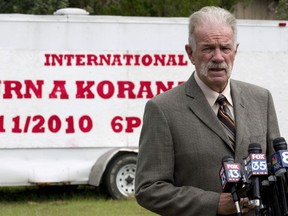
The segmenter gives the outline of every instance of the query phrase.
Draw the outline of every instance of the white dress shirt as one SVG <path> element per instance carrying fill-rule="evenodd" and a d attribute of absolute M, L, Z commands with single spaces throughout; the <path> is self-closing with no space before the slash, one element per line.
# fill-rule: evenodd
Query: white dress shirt
<path fill-rule="evenodd" d="M 232 101 L 230 85 L 230 79 L 228 79 L 228 83 L 225 89 L 220 93 L 214 91 L 207 86 L 199 77 L 196 71 L 194 74 L 194 75 L 196 82 L 197 83 L 204 94 L 208 102 L 215 113 L 217 116 L 218 108 L 219 110 L 219 105 L 216 101 L 219 95 L 219 94 L 223 94 L 226 98 L 228 101 L 228 106 L 232 114 L 233 119 L 234 118 L 233 101 Z"/>

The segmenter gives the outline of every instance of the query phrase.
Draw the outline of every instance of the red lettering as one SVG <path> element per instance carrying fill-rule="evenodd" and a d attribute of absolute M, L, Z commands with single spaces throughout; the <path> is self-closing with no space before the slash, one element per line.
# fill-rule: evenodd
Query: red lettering
<path fill-rule="evenodd" d="M 141 124 L 141 119 L 137 117 L 126 117 L 127 124 L 127 128 L 126 128 L 125 132 L 130 133 L 134 132 L 134 129 L 140 126 Z"/>
<path fill-rule="evenodd" d="M 62 66 L 63 64 L 63 55 L 62 54 L 56 55 L 58 54 L 51 54 L 52 60 L 52 61 L 51 65 L 54 66 L 56 65 L 57 62 L 59 66 Z"/>
<path fill-rule="evenodd" d="M 104 61 L 106 65 L 111 65 L 110 61 L 111 63 L 111 54 L 103 55 L 104 54 L 100 55 L 99 54 L 100 60 L 99 66 L 100 65 L 104 65 L 103 61 Z"/>
<path fill-rule="evenodd" d="M 21 82 L 19 81 L 4 81 L 4 92 L 3 97 L 4 99 L 8 99 L 12 98 L 12 93 L 14 92 L 18 99 L 21 98 L 32 98 L 31 90 L 33 92 L 37 99 L 42 97 L 42 87 L 44 83 L 44 81 L 42 80 L 37 80 L 35 85 L 31 80 L 24 80 L 25 88 L 25 92 L 23 95 L 21 92 L 23 86 Z"/>
<path fill-rule="evenodd" d="M 156 95 L 157 93 L 157 95 L 170 89 L 173 88 L 174 82 L 172 81 L 168 81 L 167 84 L 169 86 L 165 86 L 163 82 L 157 81 L 156 80 L 157 91 Z"/>
<path fill-rule="evenodd" d="M 179 63 L 178 61 L 178 66 L 187 66 L 188 65 L 188 61 L 185 61 L 184 59 L 184 55 L 178 55 Z"/>
<path fill-rule="evenodd" d="M 21 92 L 22 85 L 21 82 L 17 81 L 5 81 L 3 82 L 4 84 L 4 89 L 5 93 L 3 94 L 3 98 L 8 99 L 8 98 L 12 98 L 12 92 L 14 92 L 16 94 L 17 98 L 23 98 L 23 96 Z"/>
<path fill-rule="evenodd" d="M 111 122 L 111 126 L 112 130 L 116 133 L 120 133 L 123 129 L 123 125 L 122 124 L 123 118 L 121 116 L 117 116 L 113 118 Z"/>
<path fill-rule="evenodd" d="M 153 60 L 151 56 L 147 54 L 143 56 L 142 59 L 142 63 L 144 66 L 148 66 L 151 65 Z"/>
<path fill-rule="evenodd" d="M 175 55 L 168 55 L 168 60 L 166 65 L 169 66 L 176 66 L 177 64 L 176 60 L 175 59 Z"/>
<path fill-rule="evenodd" d="M 44 83 L 44 81 L 42 80 L 37 80 L 36 82 L 37 86 L 30 80 L 25 80 L 24 82 L 26 87 L 26 91 L 24 95 L 24 98 L 32 98 L 30 91 L 31 90 L 33 91 L 35 96 L 38 98 L 42 98 L 42 87 Z"/>
<path fill-rule="evenodd" d="M 126 117 L 124 121 L 124 118 L 120 116 L 116 116 L 112 119 L 111 123 L 111 127 L 114 132 L 117 133 L 123 132 L 124 128 L 126 133 L 130 133 L 134 132 L 134 129 L 139 127 L 141 124 L 141 119 L 138 117 Z"/>
<path fill-rule="evenodd" d="M 109 99 L 110 98 L 114 95 L 115 89 L 113 83 L 109 81 L 103 81 L 99 83 L 97 87 L 97 92 L 99 96 L 105 99 Z M 105 89 L 105 85 L 106 87 L 106 92 L 104 91 Z"/>
<path fill-rule="evenodd" d="M 128 92 L 128 98 L 132 99 L 136 98 L 136 96 L 133 91 L 135 86 L 133 82 L 129 81 L 119 81 L 118 83 L 117 81 L 119 90 L 117 97 L 120 98 L 125 98 L 125 92 Z"/>
<path fill-rule="evenodd" d="M 166 55 L 162 54 L 163 55 L 155 55 L 154 57 L 155 59 L 154 66 L 158 66 L 159 64 L 158 63 L 159 61 L 161 66 L 165 65 L 165 59 Z"/>
<path fill-rule="evenodd" d="M 57 93 L 61 94 L 60 95 L 60 99 L 69 99 L 69 95 L 68 95 L 65 87 L 66 81 L 54 81 L 54 87 L 51 93 L 49 94 L 49 98 L 57 98 Z"/>
<path fill-rule="evenodd" d="M 72 54 L 66 54 L 65 56 L 64 54 L 64 59 L 65 59 L 67 63 L 66 62 L 66 66 L 71 66 L 72 64 L 72 59 L 74 59 L 74 55 Z"/>
<path fill-rule="evenodd" d="M 113 61 L 111 65 L 116 66 L 122 66 L 121 59 L 121 55 L 116 54 L 115 56 L 114 54 L 114 58 Z"/>
<path fill-rule="evenodd" d="M 181 81 L 177 82 L 171 81 L 164 82 L 160 81 L 140 81 L 137 83 L 130 81 L 118 81 L 116 86 L 112 81 L 106 80 L 100 81 L 94 89 L 96 82 L 91 80 L 86 81 L 80 80 L 75 82 L 75 98 L 80 99 L 91 99 L 95 98 L 97 93 L 100 98 L 107 99 L 112 98 L 117 91 L 116 97 L 123 99 L 147 98 L 151 98 L 174 87 L 174 85 L 184 83 Z M 19 81 L 11 80 L 0 80 L 0 85 L 2 82 L 3 88 L 3 99 L 10 99 L 14 96 L 16 98 L 21 98 L 30 99 L 34 97 L 37 98 L 43 98 L 43 92 L 44 80 L 24 80 L 23 83 Z M 48 96 L 49 98 L 70 99 L 66 89 L 66 80 L 56 80 L 52 83 L 54 84 L 53 88 Z"/>
<path fill-rule="evenodd" d="M 111 66 L 148 66 L 152 65 L 157 66 L 187 66 L 189 62 L 185 60 L 184 55 L 178 54 L 180 55 L 170 54 L 153 54 L 155 55 L 147 54 L 142 55 L 136 54 L 44 54 L 45 58 L 44 63 L 45 66 L 88 66 L 99 66 L 97 65 L 104 66 L 104 65 Z"/>
<path fill-rule="evenodd" d="M 85 61 L 83 60 L 85 57 L 86 56 L 82 54 L 78 54 L 77 56 L 76 54 L 76 66 L 84 66 L 85 65 Z"/>
<path fill-rule="evenodd" d="M 50 56 L 50 54 L 45 54 L 44 57 L 45 55 L 45 59 L 44 66 L 50 66 L 50 60 L 49 62 Z"/>
<path fill-rule="evenodd" d="M 126 59 L 126 64 L 124 65 L 128 66 L 131 66 L 131 60 L 133 59 L 133 55 L 131 54 L 124 54 L 123 57 L 125 61 Z"/>
<path fill-rule="evenodd" d="M 76 94 L 76 98 L 85 98 L 92 99 L 94 98 L 94 94 L 92 92 L 90 88 L 96 83 L 93 81 L 86 81 L 86 86 L 84 86 L 85 82 L 83 81 L 76 81 L 76 85 L 77 89 Z"/>
<path fill-rule="evenodd" d="M 94 65 L 98 65 L 97 60 L 97 56 L 92 54 L 88 54 L 87 57 L 87 65 L 90 66 Z"/>
<path fill-rule="evenodd" d="M 137 98 L 143 98 L 143 93 L 144 93 L 148 94 L 146 96 L 146 98 L 152 98 L 154 96 L 151 89 L 151 82 L 149 81 L 141 81 L 140 84 L 140 88 L 137 95 Z"/>
<path fill-rule="evenodd" d="M 134 58 L 135 56 L 135 61 L 134 66 L 140 66 L 140 55 L 135 55 Z"/>

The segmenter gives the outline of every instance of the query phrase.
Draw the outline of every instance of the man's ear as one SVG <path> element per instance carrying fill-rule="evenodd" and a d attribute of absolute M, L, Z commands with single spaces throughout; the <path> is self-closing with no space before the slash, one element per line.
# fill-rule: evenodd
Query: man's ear
<path fill-rule="evenodd" d="M 190 45 L 188 44 L 186 44 L 185 47 L 185 49 L 189 59 L 190 59 L 191 63 L 194 64 L 193 55 L 192 57 L 193 51 Z"/>
<path fill-rule="evenodd" d="M 238 46 L 239 48 L 239 43 L 236 44 L 235 54 L 237 54 Z"/>

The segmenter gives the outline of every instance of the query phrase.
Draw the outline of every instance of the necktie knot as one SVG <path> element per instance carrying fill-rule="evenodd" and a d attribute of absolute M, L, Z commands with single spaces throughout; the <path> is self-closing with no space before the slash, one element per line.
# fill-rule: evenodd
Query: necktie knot
<path fill-rule="evenodd" d="M 224 95 L 220 94 L 217 99 L 216 102 L 221 106 L 222 106 L 228 102 L 225 101 L 227 101 L 226 97 Z"/>

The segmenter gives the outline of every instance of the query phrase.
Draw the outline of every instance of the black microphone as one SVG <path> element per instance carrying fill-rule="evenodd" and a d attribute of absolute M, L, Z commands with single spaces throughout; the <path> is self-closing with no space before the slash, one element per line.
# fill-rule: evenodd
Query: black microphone
<path fill-rule="evenodd" d="M 248 152 L 249 154 L 247 158 L 245 160 L 247 175 L 247 177 L 251 180 L 251 184 L 252 190 L 250 195 L 252 200 L 251 201 L 255 207 L 255 213 L 256 215 L 260 215 L 261 198 L 261 193 L 260 176 L 267 175 L 268 175 L 266 156 L 266 155 L 262 153 L 261 145 L 257 143 L 251 143 L 248 148 Z"/>
<path fill-rule="evenodd" d="M 282 137 L 280 137 L 273 140 L 273 147 L 275 151 L 271 158 L 272 168 L 273 171 L 276 176 L 280 176 L 284 175 L 287 183 L 288 177 L 287 178 L 288 159 L 288 155 L 287 144 L 284 138 Z"/>
<path fill-rule="evenodd" d="M 237 212 L 237 216 L 242 216 L 242 214 L 240 204 L 240 200 L 236 189 L 236 185 L 239 180 L 240 180 L 241 176 L 240 167 L 240 163 L 235 163 L 233 157 L 229 156 L 224 156 L 222 159 L 222 166 L 219 172 L 219 175 L 223 192 L 230 192 L 232 196 Z"/>
<path fill-rule="evenodd" d="M 288 210 L 286 193 L 285 180 L 287 184 L 287 171 L 286 169 L 288 165 L 288 157 L 287 144 L 284 138 L 280 137 L 273 140 L 273 145 L 275 152 L 272 156 L 271 158 L 272 170 L 275 175 L 277 179 L 277 183 L 276 181 L 278 195 L 280 202 L 280 204 L 282 215 L 288 215 Z"/>

